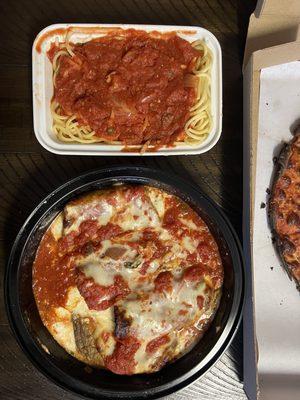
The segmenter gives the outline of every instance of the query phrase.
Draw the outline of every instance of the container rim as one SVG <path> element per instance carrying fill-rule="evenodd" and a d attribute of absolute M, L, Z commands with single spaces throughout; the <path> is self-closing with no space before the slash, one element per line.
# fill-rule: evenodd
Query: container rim
<path fill-rule="evenodd" d="M 160 150 L 142 153 L 142 156 L 168 156 L 172 155 L 201 154 L 206 152 L 216 145 L 222 133 L 222 110 L 223 104 L 222 95 L 222 82 L 223 78 L 222 69 L 222 52 L 220 44 L 215 35 L 205 28 L 198 26 L 170 25 L 140 24 L 86 23 L 60 23 L 47 26 L 38 33 L 33 43 L 32 50 L 33 121 L 34 125 L 34 132 L 37 140 L 45 149 L 55 154 L 107 156 L 141 156 L 141 154 L 133 151 L 124 153 L 122 150 L 123 146 L 104 144 L 88 144 L 60 143 L 56 141 L 49 135 L 47 109 L 46 99 L 49 87 L 47 87 L 48 75 L 46 71 L 45 60 L 46 57 L 43 51 L 39 53 L 36 48 L 38 42 L 46 35 L 44 41 L 49 40 L 48 34 L 50 34 L 58 29 L 64 29 L 69 27 L 86 28 L 95 28 L 100 27 L 109 28 L 142 29 L 147 31 L 154 30 L 161 32 L 170 31 L 193 31 L 197 32 L 194 36 L 203 34 L 204 39 L 208 40 L 216 61 L 213 69 L 212 102 L 212 108 L 216 110 L 213 114 L 214 126 L 212 130 L 204 142 L 196 146 L 191 146 L 184 144 L 170 148 L 164 148 Z"/>

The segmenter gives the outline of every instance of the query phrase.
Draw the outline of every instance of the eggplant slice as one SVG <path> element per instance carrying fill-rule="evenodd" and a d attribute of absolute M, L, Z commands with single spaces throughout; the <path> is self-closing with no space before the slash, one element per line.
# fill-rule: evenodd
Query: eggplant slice
<path fill-rule="evenodd" d="M 72 318 L 73 327 L 74 331 L 75 341 L 78 352 L 84 356 L 88 361 L 93 363 L 98 364 L 103 360 L 96 346 L 95 340 L 93 336 L 93 331 L 94 333 L 95 327 L 93 321 L 90 317 L 82 317 L 77 314 L 73 313 Z"/>
<path fill-rule="evenodd" d="M 269 203 L 269 218 L 272 231 L 274 235 L 276 247 L 285 268 L 290 278 L 296 282 L 298 290 L 300 290 L 300 131 L 299 127 L 294 138 L 290 143 L 285 144 L 279 155 L 274 176 Z"/>
<path fill-rule="evenodd" d="M 118 306 L 114 306 L 114 314 L 115 326 L 115 330 L 114 334 L 117 339 L 122 339 L 129 335 L 130 325 L 131 327 L 132 319 L 127 317 L 126 316 L 126 312 Z"/>

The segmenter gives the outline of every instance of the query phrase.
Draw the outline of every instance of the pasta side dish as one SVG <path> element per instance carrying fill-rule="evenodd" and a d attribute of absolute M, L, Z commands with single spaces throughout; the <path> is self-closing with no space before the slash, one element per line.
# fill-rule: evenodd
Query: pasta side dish
<path fill-rule="evenodd" d="M 54 41 L 47 54 L 52 64 L 54 93 L 51 103 L 51 111 L 53 119 L 53 130 L 59 140 L 65 142 L 121 144 L 129 149 L 137 148 L 141 152 L 158 149 L 163 146 L 169 147 L 184 142 L 197 145 L 206 139 L 212 129 L 211 102 L 211 78 L 212 52 L 202 39 L 191 43 L 179 37 L 175 32 L 163 33 L 129 29 L 112 31 L 102 36 L 83 43 L 71 43 L 73 31 L 66 32 L 65 42 Z"/>
<path fill-rule="evenodd" d="M 88 365 L 107 369 L 117 374 L 151 373 L 159 370 L 166 364 L 180 357 L 192 348 L 201 338 L 209 326 L 219 305 L 223 280 L 223 267 L 217 244 L 208 227 L 198 214 L 179 198 L 156 188 L 142 185 L 138 186 L 118 186 L 99 191 L 89 193 L 68 203 L 47 229 L 39 245 L 33 266 L 33 292 L 42 321 L 56 341 L 70 354 Z"/>

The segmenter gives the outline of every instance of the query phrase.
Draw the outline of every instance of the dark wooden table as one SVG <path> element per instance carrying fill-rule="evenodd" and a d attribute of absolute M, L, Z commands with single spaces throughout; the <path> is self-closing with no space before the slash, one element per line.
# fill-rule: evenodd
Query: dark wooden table
<path fill-rule="evenodd" d="M 253 10 L 255 1 L 215 0 L 101 0 L 9 0 L 1 2 L 0 25 L 0 90 L 0 216 L 1 222 L 0 229 L 1 285 L 7 258 L 17 232 L 32 209 L 51 191 L 65 181 L 88 170 L 115 164 L 139 164 L 157 167 L 193 180 L 222 207 L 241 235 L 242 196 L 242 80 L 241 63 L 249 14 Z M 198 25 L 210 30 L 220 41 L 223 53 L 224 106 L 223 132 L 220 141 L 212 150 L 202 156 L 150 157 L 123 157 L 116 159 L 100 157 L 61 156 L 50 154 L 40 146 L 35 138 L 32 123 L 31 46 L 36 34 L 45 26 L 59 22 L 99 22 Z M 20 350 L 10 331 L 4 310 L 3 291 L 1 286 L 0 299 L 0 399 L 6 400 L 13 399 L 73 399 L 77 397 L 57 387 L 36 371 Z M 207 375 L 169 399 L 195 399 L 234 400 L 246 398 L 243 389 L 242 356 L 242 333 L 241 328 L 229 349 Z"/>

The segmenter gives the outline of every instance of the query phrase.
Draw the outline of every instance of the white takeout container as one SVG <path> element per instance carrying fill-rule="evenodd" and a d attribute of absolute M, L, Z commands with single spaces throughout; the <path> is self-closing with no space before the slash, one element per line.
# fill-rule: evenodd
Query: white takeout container
<path fill-rule="evenodd" d="M 182 155 L 201 154 L 211 149 L 217 142 L 220 136 L 222 127 L 222 66 L 221 49 L 218 41 L 214 35 L 205 29 L 193 26 L 146 25 L 126 24 L 54 24 L 45 28 L 37 35 L 33 44 L 32 53 L 33 107 L 34 131 L 37 139 L 44 148 L 53 153 L 75 155 L 95 155 L 108 156 L 141 155 L 137 152 L 121 151 L 124 146 L 99 143 L 90 144 L 70 143 L 60 142 L 52 131 L 52 119 L 50 109 L 50 104 L 53 94 L 52 67 L 47 55 L 51 43 L 57 39 L 62 42 L 65 37 L 64 29 L 73 27 L 77 29 L 72 36 L 72 42 L 84 42 L 103 35 L 101 31 L 97 33 L 96 28 L 110 28 L 137 29 L 147 31 L 169 32 L 174 31 L 181 37 L 190 42 L 200 39 L 205 40 L 213 55 L 213 62 L 211 74 L 211 92 L 213 127 L 205 141 L 195 147 L 184 143 L 170 148 L 163 147 L 157 151 L 149 151 L 142 155 Z"/>

